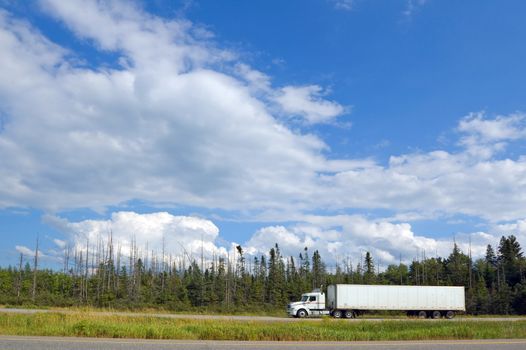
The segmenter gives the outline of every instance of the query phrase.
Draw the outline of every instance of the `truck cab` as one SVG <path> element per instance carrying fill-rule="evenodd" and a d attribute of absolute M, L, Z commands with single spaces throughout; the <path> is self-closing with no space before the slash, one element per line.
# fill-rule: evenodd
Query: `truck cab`
<path fill-rule="evenodd" d="M 310 316 L 317 316 L 328 315 L 329 313 L 325 308 L 325 294 L 319 290 L 315 290 L 309 293 L 302 294 L 300 301 L 288 304 L 287 308 L 287 312 L 289 316 L 295 317 L 302 318 Z"/>

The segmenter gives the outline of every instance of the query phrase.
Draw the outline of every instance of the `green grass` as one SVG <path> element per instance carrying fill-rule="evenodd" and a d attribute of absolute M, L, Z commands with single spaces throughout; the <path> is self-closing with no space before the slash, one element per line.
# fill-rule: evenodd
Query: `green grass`
<path fill-rule="evenodd" d="M 393 340 L 467 339 L 510 338 L 526 338 L 526 321 L 480 321 L 420 321 L 416 320 L 369 322 L 350 322 L 343 320 L 324 319 L 319 322 L 275 322 L 218 320 L 174 319 L 150 317 L 105 316 L 86 313 L 73 314 L 43 313 L 32 315 L 0 314 L 0 335 L 50 336 L 70 336 L 120 338 L 220 340 L 313 341 Z"/>
<path fill-rule="evenodd" d="M 280 308 L 273 308 L 269 307 L 249 309 L 241 307 L 232 307 L 228 308 L 222 307 L 193 307 L 175 310 L 158 307 L 107 307 L 85 306 L 70 306 L 66 307 L 38 306 L 31 304 L 13 305 L 15 304 L 0 304 L 0 308 L 15 309 L 30 309 L 43 310 L 75 312 L 122 312 L 137 313 L 160 314 L 180 314 L 203 315 L 223 315 L 256 316 L 285 317 L 284 307 Z"/>

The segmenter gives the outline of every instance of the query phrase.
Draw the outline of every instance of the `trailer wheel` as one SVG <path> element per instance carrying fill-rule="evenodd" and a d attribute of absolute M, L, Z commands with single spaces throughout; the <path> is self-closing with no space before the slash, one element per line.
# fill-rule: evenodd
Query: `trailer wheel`
<path fill-rule="evenodd" d="M 346 310 L 344 313 L 344 317 L 348 319 L 355 318 L 356 316 L 354 312 L 355 311 L 350 310 Z"/>
<path fill-rule="evenodd" d="M 342 313 L 341 310 L 334 310 L 333 313 L 333 317 L 336 318 L 340 318 L 342 317 Z"/>
<path fill-rule="evenodd" d="M 423 311 L 419 311 L 418 314 L 418 318 L 423 319 L 427 318 L 427 312 L 422 310 Z"/>
<path fill-rule="evenodd" d="M 447 311 L 445 315 L 446 318 L 448 319 L 452 319 L 455 315 L 456 314 L 452 311 Z"/>
<path fill-rule="evenodd" d="M 300 309 L 299 311 L 298 309 L 296 316 L 299 318 L 304 318 L 308 315 L 306 310 L 304 309 Z"/>
<path fill-rule="evenodd" d="M 439 311 L 433 311 L 432 316 L 433 319 L 439 319 L 441 316 L 441 312 Z"/>

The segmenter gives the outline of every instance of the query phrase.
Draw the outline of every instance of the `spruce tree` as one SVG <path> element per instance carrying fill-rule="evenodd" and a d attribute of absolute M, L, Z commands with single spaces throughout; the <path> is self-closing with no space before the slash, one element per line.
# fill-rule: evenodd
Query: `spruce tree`
<path fill-rule="evenodd" d="M 369 251 L 367 251 L 365 256 L 364 263 L 365 272 L 364 273 L 364 282 L 367 284 L 371 284 L 376 282 L 375 269 L 374 262 L 372 257 Z"/>
<path fill-rule="evenodd" d="M 326 278 L 325 265 L 322 260 L 318 250 L 317 250 L 313 253 L 312 262 L 312 289 L 319 288 L 323 285 L 325 285 Z"/>
<path fill-rule="evenodd" d="M 499 244 L 498 253 L 498 262 L 501 267 L 504 274 L 504 280 L 510 287 L 520 282 L 522 278 L 522 263 L 523 255 L 521 246 L 514 235 L 511 235 L 507 237 L 502 236 Z"/>

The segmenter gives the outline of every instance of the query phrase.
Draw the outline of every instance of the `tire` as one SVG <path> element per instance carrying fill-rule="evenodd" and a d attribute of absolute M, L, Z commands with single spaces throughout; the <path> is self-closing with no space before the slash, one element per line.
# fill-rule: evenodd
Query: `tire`
<path fill-rule="evenodd" d="M 451 319 L 454 318 L 455 314 L 453 311 L 447 311 L 445 314 L 445 318 L 447 319 Z"/>
<path fill-rule="evenodd" d="M 433 311 L 432 313 L 432 317 L 433 319 L 437 319 L 441 318 L 441 312 L 439 311 Z"/>
<path fill-rule="evenodd" d="M 423 311 L 419 311 L 417 315 L 419 317 L 417 318 L 423 319 L 427 318 L 427 312 L 422 310 Z"/>
<path fill-rule="evenodd" d="M 336 318 L 341 318 L 342 316 L 342 311 L 340 310 L 334 310 L 333 313 L 333 317 Z"/>
<path fill-rule="evenodd" d="M 299 311 L 298 309 L 296 316 L 299 318 L 304 318 L 308 316 L 308 314 L 306 310 L 304 309 L 300 309 Z"/>
<path fill-rule="evenodd" d="M 348 319 L 355 318 L 355 313 L 351 310 L 346 310 L 343 315 L 344 315 L 344 317 Z"/>

